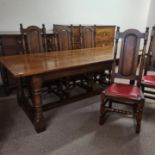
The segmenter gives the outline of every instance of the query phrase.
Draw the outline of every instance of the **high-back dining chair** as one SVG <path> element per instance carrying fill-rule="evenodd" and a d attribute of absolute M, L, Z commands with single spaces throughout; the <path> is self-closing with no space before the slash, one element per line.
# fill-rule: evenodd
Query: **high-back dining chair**
<path fill-rule="evenodd" d="M 72 46 L 72 34 L 70 26 L 60 25 L 55 25 L 54 23 L 53 28 L 53 30 L 56 35 L 57 35 L 58 41 L 58 46 L 60 51 L 69 50 L 73 49 Z"/>
<path fill-rule="evenodd" d="M 145 52 L 148 35 L 148 28 L 147 28 L 145 33 L 142 33 L 135 29 L 129 29 L 123 32 L 119 32 L 119 28 L 118 26 L 115 38 L 115 43 L 114 54 L 112 70 L 111 83 L 101 94 L 100 120 L 99 121 L 100 124 L 103 124 L 105 120 L 105 116 L 107 112 L 116 112 L 126 114 L 133 114 L 133 115 L 136 119 L 136 132 L 139 133 L 140 131 L 141 122 L 143 109 L 144 105 L 144 96 L 140 88 L 140 83 L 143 69 L 144 55 Z M 131 111 L 113 107 L 113 104 L 123 104 L 133 106 L 133 112 Z M 139 61 L 139 53 L 141 52 L 140 47 L 141 40 L 143 40 L 144 41 L 141 59 L 141 61 Z M 120 52 L 118 49 L 118 42 L 122 44 L 121 45 Z M 117 64 L 117 55 L 119 55 L 119 61 L 117 66 Z M 127 80 L 129 82 L 122 83 L 123 80 Z M 118 78 L 117 81 L 120 79 L 120 82 L 116 82 L 116 78 Z M 134 81 L 134 84 L 133 82 L 131 83 L 130 81 Z M 120 40 L 122 42 L 119 42 L 119 38 Z M 139 70 L 138 68 L 139 65 Z"/>
<path fill-rule="evenodd" d="M 24 25 L 20 24 L 20 31 L 22 39 L 22 45 L 23 53 L 25 54 L 36 53 L 47 52 L 47 48 L 46 35 L 46 30 L 44 25 L 43 23 L 42 28 L 40 28 L 36 26 L 32 25 L 27 27 L 28 28 L 23 28 L 23 26 Z M 23 78 L 22 81 L 22 85 L 25 85 L 29 92 L 29 97 L 31 97 L 31 93 L 30 89 L 31 90 L 29 85 L 28 78 Z M 49 88 L 51 84 L 48 84 L 53 82 L 49 81 L 44 81 L 43 83 L 43 87 L 46 89 L 42 89 L 43 93 L 44 91 L 48 92 L 49 90 Z"/>
<path fill-rule="evenodd" d="M 45 52 L 47 51 L 46 34 L 46 30 L 44 25 L 43 23 L 42 28 L 40 28 L 36 26 L 30 26 L 26 28 L 25 27 L 24 29 L 22 24 L 20 24 L 20 30 L 22 37 L 22 44 L 23 52 L 26 53 L 32 53 L 41 52 Z"/>
<path fill-rule="evenodd" d="M 142 78 L 142 83 L 141 81 L 142 89 L 146 98 L 155 99 L 154 94 L 155 96 L 155 91 L 152 90 L 155 89 L 155 26 L 153 26 L 152 29 L 150 43 L 147 55 L 146 56 L 145 66 L 144 75 Z"/>
<path fill-rule="evenodd" d="M 80 36 L 81 48 L 91 48 L 95 47 L 95 27 L 93 26 L 80 26 Z"/>

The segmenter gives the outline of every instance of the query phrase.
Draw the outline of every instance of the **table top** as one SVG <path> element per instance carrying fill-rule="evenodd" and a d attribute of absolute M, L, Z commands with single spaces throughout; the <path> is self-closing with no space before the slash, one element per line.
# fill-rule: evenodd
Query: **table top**
<path fill-rule="evenodd" d="M 4 66 L 16 77 L 22 77 L 34 75 L 41 74 L 52 71 L 77 67 L 105 61 L 108 61 L 112 59 L 112 47 L 110 46 L 106 46 L 104 47 L 94 48 L 90 48 L 71 50 L 62 51 L 50 52 L 43 53 L 25 54 L 21 55 L 5 56 L 0 57 L 0 63 Z"/>

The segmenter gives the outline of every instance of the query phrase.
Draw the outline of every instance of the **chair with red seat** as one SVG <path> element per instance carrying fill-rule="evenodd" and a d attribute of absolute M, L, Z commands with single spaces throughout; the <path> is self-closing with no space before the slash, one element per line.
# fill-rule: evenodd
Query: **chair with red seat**
<path fill-rule="evenodd" d="M 144 105 L 144 96 L 140 88 L 140 83 L 143 69 L 144 55 L 145 52 L 148 35 L 148 28 L 147 28 L 145 33 L 142 33 L 135 29 L 129 29 L 123 32 L 119 32 L 119 28 L 118 26 L 117 30 L 115 38 L 116 38 L 115 42 L 114 55 L 112 70 L 111 83 L 111 85 L 106 88 L 101 94 L 100 120 L 99 121 L 101 125 L 103 124 L 105 120 L 105 116 L 107 112 L 116 112 L 126 114 L 133 114 L 133 115 L 136 119 L 136 132 L 139 133 L 140 131 L 141 122 L 143 109 Z M 118 106 L 116 106 L 120 108 L 114 108 L 114 104 L 122 104 L 129 105 L 133 106 L 133 112 L 128 110 L 123 109 Z M 140 45 L 142 40 L 144 41 L 143 44 L 143 48 L 142 52 L 141 61 L 139 61 Z M 122 47 L 118 48 L 118 46 L 118 41 Z M 117 62 L 117 56 L 119 56 L 119 61 L 117 65 Z M 119 82 L 116 82 L 116 79 L 120 79 Z M 124 79 L 129 82 L 121 82 L 125 80 Z M 120 38 L 120 43 L 119 41 Z"/>
<path fill-rule="evenodd" d="M 152 31 L 151 36 L 149 49 L 147 54 L 145 67 L 144 76 L 142 78 L 142 83 L 141 81 L 142 89 L 146 98 L 155 99 L 155 97 L 152 95 L 155 95 L 155 91 L 152 90 L 155 89 L 155 71 L 154 73 L 155 69 L 155 25 L 152 29 Z"/>

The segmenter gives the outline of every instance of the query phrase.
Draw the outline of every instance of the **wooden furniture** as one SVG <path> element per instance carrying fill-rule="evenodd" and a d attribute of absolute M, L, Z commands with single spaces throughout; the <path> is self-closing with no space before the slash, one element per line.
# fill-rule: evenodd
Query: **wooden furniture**
<path fill-rule="evenodd" d="M 95 31 L 95 47 L 100 47 L 107 46 L 111 45 L 112 47 L 114 43 L 115 26 L 110 26 L 98 25 L 94 25 Z M 111 70 L 110 68 L 106 70 L 103 70 L 105 71 L 95 73 L 94 77 L 95 81 L 100 83 L 102 84 L 104 83 L 105 85 L 109 85 L 110 81 L 111 74 Z"/>
<path fill-rule="evenodd" d="M 80 26 L 78 25 L 79 26 L 75 25 L 77 26 L 73 25 L 75 26 L 71 25 L 63 25 L 53 24 L 53 30 L 54 32 L 58 30 L 61 31 L 63 31 L 63 28 L 65 32 L 65 29 L 69 29 L 67 30 L 71 31 L 70 37 L 71 41 L 70 39 L 71 47 L 74 49 L 80 49 L 81 48 L 80 37 Z"/>
<path fill-rule="evenodd" d="M 9 56 L 5 56 L 0 58 L 0 63 L 16 78 L 17 82 L 18 90 L 17 97 L 19 105 L 25 110 L 32 121 L 34 125 L 37 132 L 40 132 L 46 129 L 45 121 L 43 111 L 48 109 L 54 106 L 54 104 L 47 104 L 43 105 L 41 93 L 42 84 L 44 80 L 48 80 L 72 76 L 101 70 L 106 69 L 111 67 L 112 49 L 111 45 L 106 47 L 98 48 L 82 49 L 74 50 L 62 51 L 43 53 L 37 53 L 21 55 Z M 25 96 L 21 81 L 25 77 L 29 78 L 29 84 L 32 92 L 31 99 L 32 104 L 28 104 L 28 101 Z M 79 96 L 75 96 L 69 99 L 68 100 L 72 101 L 83 97 L 87 97 L 95 93 L 93 92 L 85 92 L 84 94 Z M 67 99 L 60 102 L 62 103 L 66 103 Z M 102 90 L 100 89 L 97 91 L 95 90 L 96 93 L 98 93 Z"/>
<path fill-rule="evenodd" d="M 58 51 L 59 47 L 58 49 L 58 41 L 57 34 L 51 33 L 46 33 L 47 47 L 47 51 Z"/>
<path fill-rule="evenodd" d="M 71 29 L 72 30 L 70 26 L 60 25 L 58 25 L 54 24 L 53 27 L 53 31 L 57 36 L 58 46 L 58 50 L 60 51 L 69 50 L 73 49 L 72 38 L 72 33 Z M 75 82 L 77 78 L 73 77 L 75 78 L 63 77 L 65 78 L 62 78 L 56 81 L 58 90 L 57 90 L 53 92 L 59 96 L 59 97 L 63 99 L 67 97 L 69 94 L 70 89 L 73 87 L 75 87 Z M 79 77 L 78 78 L 79 80 Z"/>
<path fill-rule="evenodd" d="M 1 56 L 6 55 L 10 55 L 23 54 L 22 42 L 22 38 L 20 32 L 13 32 L 9 31 L 11 32 L 0 32 L 0 54 Z M 105 26 L 99 25 L 101 26 L 95 25 L 90 26 L 95 28 L 95 35 L 96 41 L 95 43 L 96 47 L 100 47 L 110 45 L 112 48 L 113 44 L 114 37 L 115 31 L 115 26 Z M 65 29 L 69 28 L 70 29 L 69 32 L 71 31 L 71 41 L 70 41 L 72 45 L 70 46 L 74 49 L 78 49 L 81 48 L 80 35 L 80 25 L 56 25 L 56 23 L 53 27 L 53 29 L 56 29 L 58 27 L 66 27 Z M 6 70 L 1 66 L 1 68 L 0 72 L 1 72 L 4 89 L 6 93 L 6 94 L 10 94 L 11 90 L 16 87 L 15 84 L 15 80 L 13 76 Z M 47 51 L 58 51 L 60 47 L 59 46 L 57 35 L 52 32 L 46 32 L 47 47 Z M 100 74 L 96 74 L 96 77 L 100 77 L 96 80 L 101 82 L 103 81 L 105 76 L 104 76 Z M 82 25 L 83 27 L 85 26 L 83 25 Z"/>
<path fill-rule="evenodd" d="M 113 42 L 115 30 L 115 26 L 109 26 L 85 25 L 59 25 L 54 24 L 53 27 L 53 29 L 54 33 L 58 35 L 59 50 L 75 49 L 80 48 L 88 48 L 97 47 L 95 46 L 100 47 L 109 45 L 113 46 Z M 63 88 L 66 88 L 65 91 L 68 90 L 73 87 L 77 84 L 88 91 L 91 89 L 92 89 L 94 83 L 99 83 L 103 84 L 104 83 L 105 85 L 109 84 L 109 80 L 111 68 L 110 68 L 105 71 L 101 70 L 103 71 L 92 73 L 90 73 L 85 76 L 86 75 L 81 75 L 73 77 L 74 78 L 69 78 L 61 80 L 61 84 L 62 82 L 65 87 Z M 75 82 L 77 81 L 81 81 L 79 83 Z M 97 41 L 96 39 L 97 37 Z"/>
<path fill-rule="evenodd" d="M 155 93 L 155 91 L 152 90 L 155 89 L 155 73 L 154 75 L 155 67 L 155 25 L 152 29 L 151 37 L 150 42 L 149 48 L 148 52 L 146 56 L 146 61 L 144 75 L 142 78 L 142 82 L 141 83 L 143 92 L 144 92 L 146 98 L 155 99 L 154 95 Z"/>
<path fill-rule="evenodd" d="M 107 26 L 99 25 L 95 25 L 95 41 L 96 39 L 95 43 L 95 47 L 101 47 L 109 45 L 113 46 L 115 33 L 115 26 Z"/>
<path fill-rule="evenodd" d="M 23 26 L 24 25 L 20 24 L 20 29 L 22 40 L 22 44 L 23 54 L 30 53 L 36 53 L 47 52 L 47 48 L 46 31 L 45 26 L 43 23 L 42 28 L 40 28 L 36 26 L 32 25 L 27 27 L 28 28 L 23 28 Z M 51 90 L 52 85 L 54 85 L 56 88 L 54 81 L 44 81 L 44 85 L 43 83 L 45 89 L 42 91 L 46 92 L 50 92 Z M 25 85 L 27 85 L 27 80 L 29 79 L 25 78 L 24 81 Z M 31 95 L 31 91 L 29 91 L 30 96 Z"/>
<path fill-rule="evenodd" d="M 81 48 L 91 48 L 95 47 L 95 40 L 96 42 L 95 37 L 95 30 L 94 26 L 80 26 L 80 34 Z"/>
<path fill-rule="evenodd" d="M 6 31 L 8 32 L 3 31 L 5 32 L 0 32 L 0 51 L 1 55 L 12 55 L 21 53 L 22 51 L 21 46 L 22 48 L 22 39 L 19 31 Z M 113 43 L 115 31 L 115 26 L 104 26 L 93 25 L 95 26 L 90 26 L 95 28 L 95 35 L 96 41 L 95 43 L 96 47 L 100 47 L 109 45 L 113 46 Z M 71 41 L 73 49 L 79 49 L 80 47 L 80 25 L 58 25 L 54 24 L 53 29 L 54 29 L 58 26 L 65 26 L 70 28 L 72 33 L 72 41 Z M 57 44 L 56 35 L 51 32 L 46 32 L 47 44 L 47 50 L 50 51 L 58 50 L 57 48 Z"/>
<path fill-rule="evenodd" d="M 72 48 L 72 38 L 71 40 L 72 36 L 71 29 L 67 26 L 56 25 L 52 26 L 55 28 L 53 30 L 56 35 L 57 33 L 58 41 L 59 49 L 60 51 L 67 50 L 71 50 Z"/>
<path fill-rule="evenodd" d="M 65 32 L 66 30 L 64 29 L 67 29 L 71 31 L 71 41 L 72 47 L 73 49 L 86 48 L 84 45 L 87 43 L 87 46 L 89 43 L 89 47 L 101 47 L 109 45 L 113 46 L 114 37 L 115 31 L 115 26 L 112 26 L 96 25 L 62 25 L 55 24 L 54 23 L 53 28 L 54 31 L 58 29 L 60 32 L 60 30 L 63 31 L 63 28 Z M 92 40 L 93 39 L 95 40 Z"/>
<path fill-rule="evenodd" d="M 46 34 L 46 30 L 44 24 L 42 25 L 42 29 L 36 26 L 30 26 L 26 28 L 25 27 L 24 29 L 22 24 L 20 24 L 20 30 L 22 38 L 22 44 L 24 55 L 27 51 L 28 53 L 37 52 L 46 52 L 47 50 Z"/>
<path fill-rule="evenodd" d="M 11 32 L 0 32 L 0 56 L 12 55 L 23 54 L 22 42 L 22 38 L 20 32 L 13 32 L 9 31 Z M 6 95 L 9 95 L 14 88 L 16 87 L 15 83 L 16 83 L 15 79 L 10 72 L 9 72 L 2 66 L 0 66 L 0 71 L 2 79 L 3 85 L 4 90 Z M 47 50 L 50 51 L 56 51 L 58 49 L 57 46 L 56 42 L 55 35 L 48 32 L 46 35 L 47 41 Z"/>
<path fill-rule="evenodd" d="M 21 42 L 20 35 L 15 34 L 17 33 L 11 32 L 5 32 L 2 34 L 0 34 L 0 56 L 11 55 L 15 55 L 20 54 L 22 53 Z M 11 91 L 15 86 L 15 80 L 13 76 L 8 72 L 7 72 L 3 66 L 0 66 L 0 70 L 3 84 L 4 91 L 6 95 L 9 95 Z"/>
<path fill-rule="evenodd" d="M 80 49 L 81 48 L 80 37 L 80 26 L 78 25 L 79 26 L 75 25 L 70 25 L 71 30 L 72 34 L 72 48 L 75 49 Z"/>
<path fill-rule="evenodd" d="M 140 131 L 141 122 L 143 109 L 144 105 L 144 97 L 142 92 L 140 88 L 141 77 L 142 75 L 143 67 L 142 67 L 144 59 L 143 59 L 145 51 L 147 41 L 148 33 L 148 28 L 145 33 L 142 33 L 137 30 L 133 29 L 129 29 L 121 33 L 119 32 L 119 28 L 118 28 L 116 33 L 116 37 L 114 55 L 113 65 L 112 70 L 111 85 L 106 88 L 101 94 L 101 103 L 100 114 L 101 112 L 100 119 L 100 124 L 103 124 L 105 120 L 105 116 L 107 112 L 117 112 L 125 114 L 132 114 L 132 112 L 130 111 L 120 109 L 120 107 L 116 106 L 113 107 L 113 104 L 123 104 L 133 106 L 133 115 L 136 119 L 136 132 L 139 133 Z M 140 50 L 140 46 L 141 40 L 144 40 L 144 44 L 142 52 L 142 57 L 141 62 L 139 65 L 139 70 L 137 70 L 138 68 L 138 57 Z M 118 67 L 116 70 L 117 65 L 116 60 L 117 53 L 119 52 L 118 47 L 118 42 L 120 38 L 121 40 L 121 44 L 119 62 Z M 136 81 L 136 85 L 132 84 L 130 84 L 130 80 Z M 116 78 L 122 79 L 121 80 L 120 82 L 115 82 Z M 123 79 L 128 81 L 128 83 L 122 83 Z"/>

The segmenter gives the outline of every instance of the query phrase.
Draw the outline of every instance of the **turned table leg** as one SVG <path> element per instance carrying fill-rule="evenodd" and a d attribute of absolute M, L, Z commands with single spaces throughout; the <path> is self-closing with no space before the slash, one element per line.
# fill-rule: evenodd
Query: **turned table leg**
<path fill-rule="evenodd" d="M 17 86 L 17 102 L 19 106 L 20 104 L 20 107 L 23 103 L 25 99 L 24 89 L 22 85 L 22 78 L 17 78 L 16 82 Z"/>
<path fill-rule="evenodd" d="M 43 115 L 42 104 L 41 90 L 42 84 L 42 78 L 39 76 L 34 76 L 32 77 L 31 78 L 31 84 L 32 96 L 33 108 L 34 114 L 33 123 L 37 132 L 41 132 L 45 130 L 46 129 L 45 124 L 45 120 Z"/>

